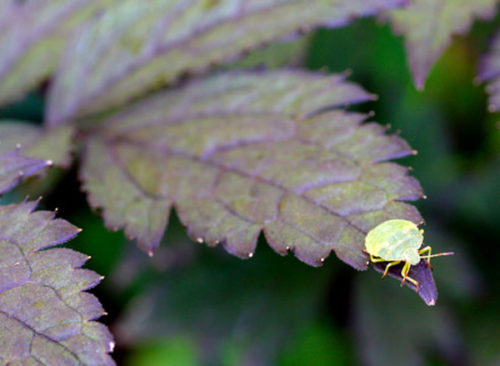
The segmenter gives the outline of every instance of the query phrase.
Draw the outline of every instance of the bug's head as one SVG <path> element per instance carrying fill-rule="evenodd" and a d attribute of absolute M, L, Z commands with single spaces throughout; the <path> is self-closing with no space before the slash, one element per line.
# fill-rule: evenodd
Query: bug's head
<path fill-rule="evenodd" d="M 411 248 L 407 248 L 409 249 L 406 249 L 403 256 L 405 261 L 409 263 L 411 264 L 409 265 L 417 265 L 420 261 L 420 254 L 419 254 L 417 249 Z"/>

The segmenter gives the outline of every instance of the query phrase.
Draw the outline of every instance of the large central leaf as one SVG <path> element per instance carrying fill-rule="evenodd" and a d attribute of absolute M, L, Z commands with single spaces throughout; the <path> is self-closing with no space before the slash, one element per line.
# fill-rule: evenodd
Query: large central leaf
<path fill-rule="evenodd" d="M 232 60 L 243 52 L 286 36 L 300 30 L 304 31 L 320 25 L 342 25 L 355 17 L 371 14 L 401 4 L 402 0 L 202 0 L 149 0 L 147 6 L 140 0 L 124 0 L 105 13 L 101 18 L 87 24 L 72 42 L 67 50 L 51 92 L 48 119 L 53 123 L 59 123 L 79 115 L 95 112 L 118 105 L 155 87 L 161 86 L 176 79 L 186 72 L 201 71 L 217 63 Z"/>
<path fill-rule="evenodd" d="M 367 258 L 362 252 L 365 233 L 380 222 L 393 217 L 405 218 L 421 224 L 421 217 L 414 207 L 399 201 L 417 199 L 422 195 L 418 182 L 407 175 L 407 169 L 392 163 L 380 163 L 385 160 L 410 154 L 413 150 L 399 137 L 385 135 L 385 129 L 374 123 L 362 124 L 366 115 L 330 109 L 335 106 L 369 100 L 373 97 L 354 84 L 345 82 L 343 77 L 285 71 L 264 73 L 235 73 L 195 82 L 180 90 L 174 90 L 145 101 L 108 120 L 87 144 L 82 175 L 92 206 L 103 208 L 106 222 L 112 228 L 125 228 L 128 235 L 137 239 L 143 249 L 151 251 L 158 245 L 168 220 L 168 215 L 173 203 L 192 237 L 212 245 L 222 242 L 228 251 L 245 259 L 253 255 L 259 234 L 263 231 L 268 242 L 278 252 L 284 254 L 291 250 L 301 260 L 312 265 L 320 265 L 332 250 L 344 261 L 356 268 L 363 269 L 368 265 Z"/>

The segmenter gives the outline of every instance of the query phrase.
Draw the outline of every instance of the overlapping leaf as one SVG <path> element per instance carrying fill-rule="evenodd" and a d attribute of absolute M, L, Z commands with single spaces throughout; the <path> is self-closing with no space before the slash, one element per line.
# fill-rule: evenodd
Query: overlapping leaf
<path fill-rule="evenodd" d="M 143 249 L 151 251 L 158 245 L 166 225 L 170 208 L 174 204 L 190 235 L 211 245 L 221 242 L 228 251 L 243 258 L 251 257 L 255 250 L 257 237 L 263 231 L 270 245 L 278 252 L 284 254 L 292 250 L 301 261 L 319 266 L 332 250 L 344 261 L 358 269 L 367 268 L 367 259 L 362 252 L 365 233 L 377 224 L 389 218 L 400 217 L 420 223 L 422 218 L 414 207 L 399 201 L 417 199 L 422 195 L 418 182 L 407 175 L 407 169 L 385 160 L 410 154 L 413 150 L 399 137 L 385 135 L 385 130 L 376 123 L 362 124 L 366 116 L 339 110 L 330 110 L 334 106 L 371 100 L 372 96 L 342 77 L 287 71 L 261 73 L 231 73 L 203 81 L 196 81 L 180 90 L 174 90 L 145 101 L 109 119 L 88 143 L 82 170 L 82 177 L 92 205 L 103 208 L 105 221 L 109 227 L 124 228 L 129 236 L 136 238 Z"/>
<path fill-rule="evenodd" d="M 122 103 L 152 88 L 160 86 L 177 79 L 182 73 L 201 71 L 216 63 L 232 60 L 244 51 L 284 37 L 298 30 L 306 30 L 319 25 L 342 25 L 354 17 L 375 13 L 402 4 L 402 0 L 199 0 L 159 0 L 149 1 L 147 6 L 136 0 L 124 0 L 97 20 L 87 25 L 70 44 L 50 95 L 48 118 L 52 123 L 59 123 L 75 116 L 99 111 Z"/>
<path fill-rule="evenodd" d="M 112 365 L 113 361 L 108 354 L 113 349 L 113 340 L 107 328 L 94 320 L 103 314 L 103 310 L 97 299 L 92 295 L 83 291 L 94 286 L 101 280 L 95 272 L 78 268 L 89 258 L 81 254 L 68 249 L 43 249 L 66 241 L 78 234 L 78 229 L 64 220 L 53 218 L 53 213 L 44 211 L 33 212 L 37 202 L 26 202 L 21 204 L 0 207 L 0 364 L 89 365 Z"/>
<path fill-rule="evenodd" d="M 65 126 L 49 130 L 45 130 L 31 124 L 15 122 L 4 122 L 0 124 L 0 194 L 14 187 L 22 178 L 30 176 L 39 172 L 48 166 L 55 165 L 67 166 L 70 161 L 71 139 L 73 132 L 73 128 Z"/>
<path fill-rule="evenodd" d="M 89 15 L 96 6 L 100 6 L 107 1 L 87 0 L 36 0 L 17 1 L 13 0 L 3 0 L 0 5 L 0 48 L 2 52 L 0 59 L 0 105 L 9 102 L 34 86 L 53 71 L 61 54 L 62 49 L 71 29 L 76 26 Z"/>
<path fill-rule="evenodd" d="M 453 35 L 466 33 L 470 28 L 474 18 L 490 18 L 494 16 L 497 0 L 414 0 L 404 9 L 399 9 L 390 12 L 390 19 L 396 32 L 404 34 L 411 72 L 417 89 L 423 89 L 428 73 L 435 62 L 450 43 Z"/>

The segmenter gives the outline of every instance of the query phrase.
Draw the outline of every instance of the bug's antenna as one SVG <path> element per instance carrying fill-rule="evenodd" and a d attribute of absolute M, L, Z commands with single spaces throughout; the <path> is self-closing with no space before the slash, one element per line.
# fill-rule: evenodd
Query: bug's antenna
<path fill-rule="evenodd" d="M 429 259 L 433 257 L 443 256 L 454 255 L 454 252 L 445 252 L 443 253 L 439 253 L 431 255 L 421 255 L 421 258 L 429 260 L 427 259 Z"/>

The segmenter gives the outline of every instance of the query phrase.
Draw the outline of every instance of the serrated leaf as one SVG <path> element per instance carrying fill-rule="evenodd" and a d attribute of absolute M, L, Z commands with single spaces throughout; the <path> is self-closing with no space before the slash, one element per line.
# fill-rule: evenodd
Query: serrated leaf
<path fill-rule="evenodd" d="M 0 59 L 0 105 L 4 104 L 15 99 L 31 88 L 35 86 L 53 71 L 61 54 L 66 40 L 72 29 L 90 15 L 97 5 L 102 6 L 103 1 L 91 0 L 61 0 L 57 1 L 49 0 L 26 1 L 4 0 L 0 6 L 0 48 L 2 52 Z"/>
<path fill-rule="evenodd" d="M 478 74 L 478 81 L 484 82 L 487 81 L 488 85 L 486 89 L 489 95 L 489 99 L 488 110 L 491 112 L 496 112 L 500 111 L 500 33 L 497 33 L 492 42 L 490 50 L 486 55 L 482 57 L 479 67 Z"/>
<path fill-rule="evenodd" d="M 119 105 L 145 92 L 176 80 L 184 73 L 202 71 L 217 63 L 233 60 L 243 52 L 284 37 L 299 30 L 307 30 L 320 25 L 339 26 L 356 17 L 370 14 L 402 4 L 402 0 L 239 0 L 198 0 L 194 1 L 174 0 L 151 0 L 146 7 L 138 0 L 125 0 L 106 13 L 99 19 L 87 25 L 69 45 L 50 94 L 48 113 L 48 120 L 52 123 L 61 123 L 80 115 L 86 115 Z"/>
<path fill-rule="evenodd" d="M 397 33 L 404 35 L 407 53 L 409 58 L 410 69 L 417 89 L 423 89 L 428 73 L 435 62 L 449 45 L 452 39 L 453 35 L 464 34 L 468 32 L 475 18 L 493 18 L 498 0 L 414 0 L 405 8 L 389 12 L 389 17 L 394 28 Z"/>
<path fill-rule="evenodd" d="M 21 179 L 38 173 L 48 166 L 56 165 L 63 166 L 69 165 L 72 145 L 73 128 L 69 126 L 63 126 L 56 128 L 45 130 L 32 124 L 16 122 L 4 122 L 0 124 L 0 195 L 17 185 Z"/>
<path fill-rule="evenodd" d="M 80 230 L 62 219 L 54 219 L 52 212 L 42 211 L 34 212 L 37 202 L 25 202 L 21 204 L 0 207 L 0 364 L 70 365 L 110 365 L 114 364 L 108 353 L 112 351 L 113 345 L 112 337 L 106 327 L 93 320 L 104 314 L 101 304 L 94 296 L 84 291 L 96 285 L 100 280 L 99 274 L 79 268 L 89 258 L 71 250 L 62 248 L 43 250 L 49 247 L 65 242 L 75 236 Z"/>
<path fill-rule="evenodd" d="M 191 237 L 212 245 L 222 242 L 227 251 L 243 258 L 250 258 L 255 250 L 257 237 L 263 231 L 271 247 L 282 255 L 292 250 L 298 258 L 311 265 L 320 265 L 332 250 L 345 262 L 360 270 L 368 266 L 367 257 L 362 252 L 366 232 L 385 219 L 399 217 L 421 223 L 422 219 L 414 207 L 399 201 L 418 199 L 422 194 L 418 182 L 407 175 L 407 168 L 383 161 L 413 153 L 405 141 L 394 135 L 386 136 L 384 128 L 374 123 L 361 124 L 367 116 L 330 108 L 369 100 L 373 97 L 356 85 L 345 81 L 343 77 L 291 71 L 276 71 L 263 73 L 230 73 L 207 80 L 196 81 L 181 89 L 162 94 L 136 105 L 104 122 L 103 127 L 88 141 L 81 175 L 92 206 L 103 208 L 108 227 L 124 228 L 129 236 L 136 238 L 143 249 L 151 251 L 158 246 L 168 220 L 169 211 L 174 204 Z"/>

